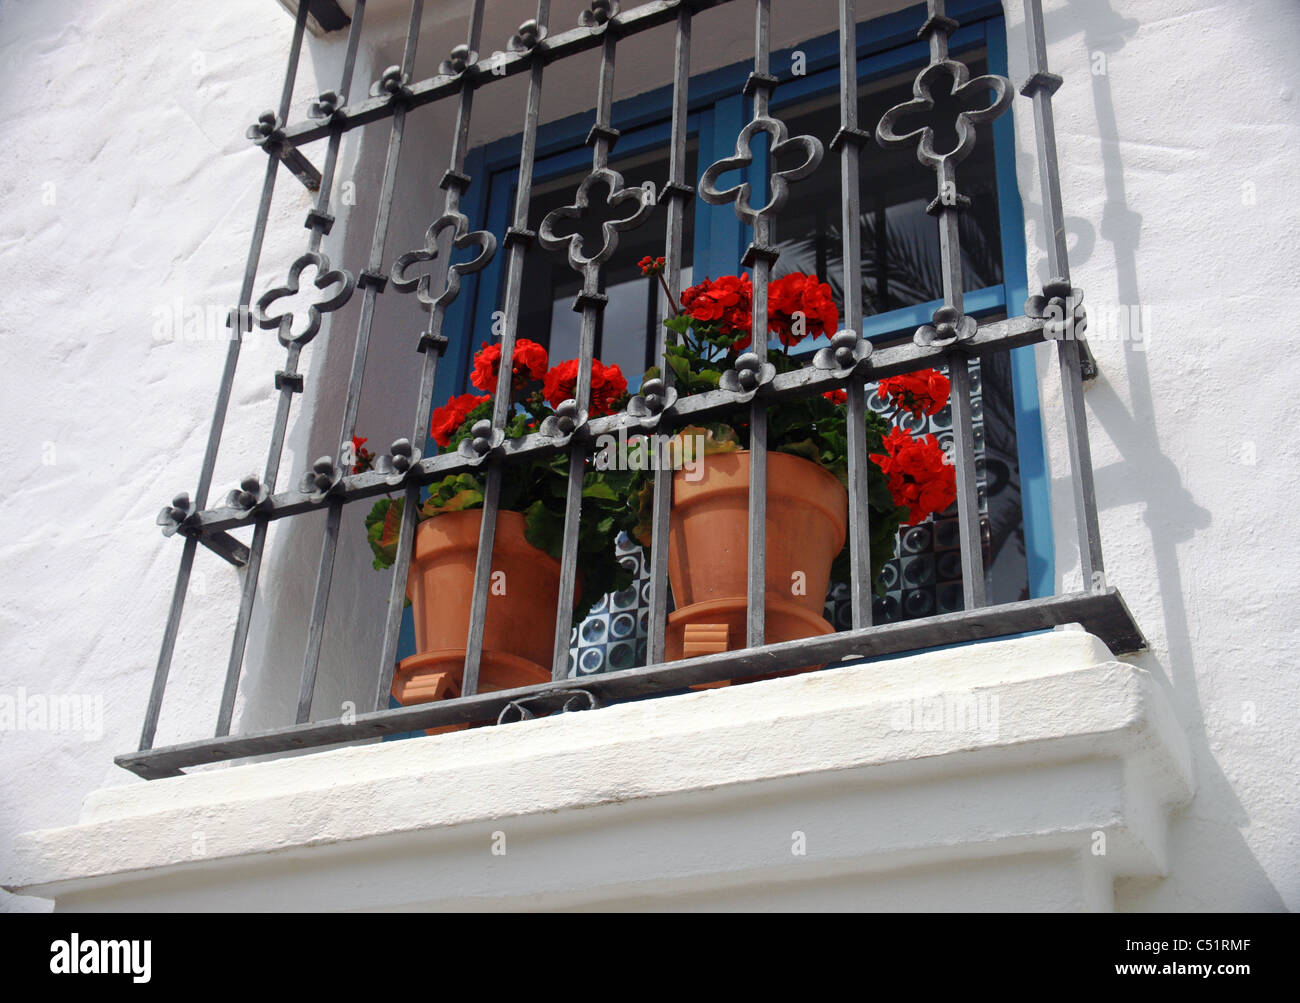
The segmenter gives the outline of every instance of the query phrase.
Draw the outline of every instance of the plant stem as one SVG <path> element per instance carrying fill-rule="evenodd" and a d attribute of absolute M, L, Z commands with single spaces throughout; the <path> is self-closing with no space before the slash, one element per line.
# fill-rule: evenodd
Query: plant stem
<path fill-rule="evenodd" d="M 682 311 L 679 305 L 675 301 L 662 273 L 655 273 L 669 303 L 673 310 L 673 316 L 677 316 L 681 315 Z"/>

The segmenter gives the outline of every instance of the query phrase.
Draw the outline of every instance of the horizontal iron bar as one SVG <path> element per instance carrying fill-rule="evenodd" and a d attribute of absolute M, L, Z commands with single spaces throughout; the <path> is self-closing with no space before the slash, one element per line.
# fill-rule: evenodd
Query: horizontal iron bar
<path fill-rule="evenodd" d="M 642 418 L 626 412 L 594 419 L 585 426 L 585 435 L 593 441 L 603 435 L 634 434 L 656 430 L 663 431 L 716 417 L 739 407 L 735 394 L 722 389 L 679 398 L 671 413 L 656 424 L 656 417 Z M 205 510 L 194 517 L 194 527 L 204 534 L 253 524 L 259 516 L 272 520 L 327 509 L 325 502 L 312 501 L 308 494 L 294 490 L 273 495 L 264 509 L 254 512 L 228 507 Z M 877 350 L 854 371 L 872 380 L 944 364 L 951 349 L 919 346 L 909 342 Z M 973 339 L 965 343 L 966 350 L 977 357 L 1044 341 L 1042 319 L 1020 317 L 982 325 Z M 843 387 L 848 381 L 845 375 L 806 366 L 796 371 L 779 375 L 764 389 L 763 399 L 769 403 L 808 396 Z M 568 449 L 572 443 L 535 434 L 505 441 L 500 450 L 506 463 L 539 458 Z M 337 496 L 345 503 L 385 494 L 398 495 L 403 487 L 390 484 L 383 473 L 370 472 L 343 478 Z M 422 459 L 411 474 L 420 483 L 427 483 L 451 474 L 481 469 L 481 465 L 454 451 Z"/>
<path fill-rule="evenodd" d="M 264 732 L 199 741 L 120 755 L 114 762 L 148 780 L 180 775 L 185 767 L 352 742 L 457 723 L 495 721 L 502 710 L 513 701 L 579 685 L 604 703 L 645 696 L 727 679 L 738 679 L 816 664 L 877 658 L 909 651 L 985 640 L 1076 623 L 1099 638 L 1116 654 L 1142 650 L 1147 644 L 1118 590 L 1042 598 L 829 634 L 817 637 L 602 674 L 357 715 L 353 722 L 323 721 Z"/>
<path fill-rule="evenodd" d="M 419 107 L 459 93 L 462 76 L 440 74 L 409 85 L 407 95 L 395 100 L 386 95 L 344 107 L 342 124 L 334 126 L 313 120 L 290 123 L 284 130 L 284 144 L 302 145 L 327 137 L 335 127 L 346 131 L 381 120 L 392 114 L 399 100 L 409 108 Z M 679 4 L 658 0 L 619 12 L 617 23 L 618 36 L 624 37 L 676 21 Z M 476 65 L 475 87 L 530 71 L 535 54 L 530 50 L 519 52 L 498 52 L 492 54 L 490 68 L 482 58 Z M 548 37 L 544 43 L 546 58 L 551 61 L 601 47 L 605 33 L 580 26 Z M 731 0 L 686 0 L 696 12 L 723 5 Z"/>

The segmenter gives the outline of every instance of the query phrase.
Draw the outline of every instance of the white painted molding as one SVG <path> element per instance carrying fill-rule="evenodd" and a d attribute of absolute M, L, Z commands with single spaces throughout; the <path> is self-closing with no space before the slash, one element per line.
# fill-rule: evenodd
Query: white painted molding
<path fill-rule="evenodd" d="M 655 907 L 754 908 L 1109 908 L 1114 877 L 1164 873 L 1166 813 L 1192 796 L 1190 755 L 1163 692 L 1144 670 L 1115 660 L 1096 638 L 1078 631 L 1056 632 L 436 737 L 362 745 L 97 791 L 87 799 L 79 825 L 22 835 L 4 886 L 56 899 L 62 909 L 271 909 Z"/>

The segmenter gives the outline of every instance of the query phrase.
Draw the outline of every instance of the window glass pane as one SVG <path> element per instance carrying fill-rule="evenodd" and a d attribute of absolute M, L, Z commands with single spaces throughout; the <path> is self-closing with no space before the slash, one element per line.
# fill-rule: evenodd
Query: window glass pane
<path fill-rule="evenodd" d="M 943 298 L 937 222 L 925 210 L 935 194 L 934 172 L 918 163 L 913 145 L 887 150 L 874 141 L 863 148 L 860 170 L 861 283 L 866 316 Z M 792 272 L 814 274 L 832 286 L 837 302 L 842 303 L 842 219 L 839 157 L 829 152 L 812 175 L 792 186 L 789 201 L 775 221 L 775 239 L 782 253 L 773 270 L 776 277 Z M 974 150 L 957 171 L 960 193 L 973 201 L 961 218 L 965 290 L 975 290 L 1003 282 L 991 127 L 979 126 Z M 828 144 L 840 126 L 838 94 L 829 95 L 773 113 L 786 122 L 791 135 L 811 134 Z M 871 129 L 889 107 L 911 99 L 914 70 L 882 80 L 861 85 L 859 111 L 862 128 Z M 960 54 L 974 76 L 987 72 L 987 61 L 982 50 Z M 953 130 L 936 129 L 936 147 L 941 153 L 956 146 Z M 781 160 L 777 166 L 784 169 L 795 165 Z"/>
<path fill-rule="evenodd" d="M 619 233 L 619 249 L 603 270 L 601 291 L 610 298 L 597 332 L 596 357 L 606 364 L 618 364 L 634 389 L 644 370 L 651 365 L 663 306 L 657 280 L 642 276 L 637 263 L 645 255 L 656 257 L 664 255 L 667 212 L 659 205 L 639 228 Z M 580 316 L 573 308 L 582 283 L 563 254 L 549 252 L 536 243 L 526 253 L 518 334 L 547 346 L 553 363 L 577 357 L 579 348 Z M 536 230 L 548 212 L 572 202 L 576 189 L 589 172 L 587 167 L 536 183 L 529 213 L 529 227 Z M 644 153 L 619 156 L 617 147 L 610 163 L 630 187 L 652 183 L 657 194 L 668 177 L 668 156 L 663 147 Z M 600 224 L 611 217 L 604 203 L 608 192 L 598 185 L 591 192 L 592 207 L 583 219 L 559 228 L 560 235 L 576 231 L 582 235 L 584 254 L 595 253 L 603 239 Z M 689 281 L 693 242 L 693 207 L 688 203 L 683 237 L 684 281 Z M 686 172 L 688 179 L 697 176 L 696 140 L 689 140 Z M 613 211 L 625 217 L 631 210 L 625 204 Z"/>

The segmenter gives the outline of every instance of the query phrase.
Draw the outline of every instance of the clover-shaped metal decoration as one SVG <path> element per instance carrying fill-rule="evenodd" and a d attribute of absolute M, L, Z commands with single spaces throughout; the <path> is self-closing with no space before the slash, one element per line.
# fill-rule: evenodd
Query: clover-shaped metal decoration
<path fill-rule="evenodd" d="M 450 212 L 438 218 L 426 229 L 424 247 L 407 252 L 394 261 L 390 275 L 394 288 L 403 293 L 416 292 L 417 299 L 427 307 L 448 306 L 459 294 L 461 277 L 481 270 L 490 262 L 497 248 L 497 241 L 494 234 L 485 230 L 469 231 L 469 218 L 458 212 Z M 448 267 L 443 292 L 437 297 L 430 297 L 431 274 L 426 272 L 417 278 L 407 276 L 408 269 L 422 263 L 433 261 L 438 255 L 438 238 L 448 229 L 452 230 L 451 246 L 460 250 L 478 245 L 480 252 L 469 261 L 453 263 Z"/>
<path fill-rule="evenodd" d="M 226 506 L 237 509 L 246 514 L 256 511 L 261 511 L 270 507 L 271 501 L 269 490 L 264 486 L 256 475 L 249 475 L 242 480 L 239 487 L 229 492 L 226 499 Z"/>
<path fill-rule="evenodd" d="M 341 123 L 346 117 L 342 110 L 346 102 L 346 97 L 334 91 L 330 90 L 322 93 L 309 105 L 307 113 L 308 117 L 318 121 L 335 122 Z"/>
<path fill-rule="evenodd" d="M 579 21 L 580 26 L 596 29 L 604 29 L 618 14 L 620 9 L 617 0 L 591 0 L 589 8 L 580 12 Z"/>
<path fill-rule="evenodd" d="M 382 97 L 387 96 L 390 100 L 410 96 L 409 83 L 409 75 L 404 73 L 401 66 L 395 65 L 386 68 L 379 79 L 374 82 L 370 89 L 370 97 Z"/>
<path fill-rule="evenodd" d="M 756 394 L 759 388 L 771 382 L 776 374 L 775 365 L 762 360 L 755 352 L 747 352 L 736 358 L 735 367 L 724 372 L 719 379 L 719 388 L 740 395 L 743 400 L 749 400 Z"/>
<path fill-rule="evenodd" d="M 971 79 L 967 65 L 955 60 L 943 60 L 928 65 L 914 79 L 912 100 L 898 104 L 887 110 L 878 123 L 876 133 L 878 141 L 884 146 L 899 146 L 917 142 L 917 158 L 923 163 L 937 169 L 961 162 L 971 153 L 976 140 L 975 125 L 990 122 L 1002 114 L 1011 104 L 1013 93 L 1006 78 L 991 73 Z M 910 116 L 927 116 L 935 110 L 934 92 L 943 77 L 951 80 L 950 95 L 972 106 L 979 94 L 993 91 L 992 101 L 986 107 L 958 112 L 956 123 L 957 145 L 952 151 L 940 154 L 934 148 L 934 128 L 928 123 L 901 133 L 897 129 Z"/>
<path fill-rule="evenodd" d="M 781 120 L 761 115 L 747 123 L 738 136 L 735 153 L 710 165 L 701 177 L 699 192 L 702 201 L 715 206 L 734 202 L 737 216 L 752 227 L 759 218 L 781 211 L 788 197 L 788 185 L 806 177 L 814 171 L 822 160 L 824 149 L 821 141 L 812 135 L 789 136 L 787 127 Z M 803 160 L 798 166 L 784 171 L 771 171 L 769 175 L 770 198 L 766 204 L 756 209 L 750 205 L 751 186 L 748 180 L 727 189 L 718 189 L 717 180 L 730 171 L 742 170 L 752 164 L 751 142 L 761 132 L 767 133 L 771 140 L 771 161 L 790 151 L 803 150 Z"/>
<path fill-rule="evenodd" d="M 252 312 L 254 319 L 262 329 L 277 329 L 280 342 L 287 347 L 291 344 L 305 344 L 314 338 L 320 328 L 322 314 L 337 310 L 349 300 L 355 288 L 355 280 L 351 273 L 342 269 L 332 270 L 327 256 L 321 252 L 308 252 L 299 257 L 291 266 L 286 284 L 269 290 L 259 299 Z M 322 291 L 337 285 L 339 289 L 333 294 L 308 305 L 308 322 L 306 328 L 295 336 L 292 331 L 294 314 L 290 312 L 272 315 L 267 310 L 276 300 L 299 294 L 301 272 L 310 265 L 315 267 L 316 275 L 313 284 Z"/>
<path fill-rule="evenodd" d="M 257 145 L 263 147 L 281 142 L 284 138 L 283 127 L 283 121 L 274 110 L 267 110 L 260 115 L 258 120 L 246 130 L 245 136 Z"/>
<path fill-rule="evenodd" d="M 1087 330 L 1087 318 L 1083 303 L 1083 291 L 1061 278 L 1055 278 L 1043 286 L 1043 294 L 1029 297 L 1025 305 L 1025 316 L 1044 320 L 1043 331 L 1046 338 L 1054 340 L 1068 340 L 1081 338 Z"/>
<path fill-rule="evenodd" d="M 814 355 L 813 362 L 815 368 L 840 372 L 850 371 L 863 361 L 870 357 L 873 349 L 872 343 L 851 330 L 842 329 L 832 336 L 830 345 L 821 349 Z"/>
<path fill-rule="evenodd" d="M 422 456 L 422 452 L 414 447 L 407 438 L 399 438 L 392 443 L 389 454 L 381 456 L 375 460 L 373 470 L 385 476 L 385 482 L 395 487 L 402 484 L 416 467 Z"/>
<path fill-rule="evenodd" d="M 627 413 L 642 420 L 642 424 L 651 427 L 657 425 L 663 414 L 670 410 L 678 399 L 677 389 L 667 386 L 661 378 L 651 378 L 643 381 L 639 393 L 630 398 L 626 406 Z"/>
<path fill-rule="evenodd" d="M 566 399 L 557 406 L 554 414 L 547 416 L 540 425 L 539 432 L 542 436 L 552 439 L 567 439 L 587 422 L 587 413 L 579 407 L 576 400 Z"/>
<path fill-rule="evenodd" d="M 914 335 L 914 343 L 921 347 L 944 347 L 972 339 L 977 332 L 978 324 L 974 318 L 963 314 L 954 307 L 945 305 L 938 308 L 932 316 L 932 323 L 919 327 Z"/>
<path fill-rule="evenodd" d="M 488 419 L 481 419 L 472 426 L 470 436 L 460 442 L 457 452 L 462 457 L 478 464 L 504 443 L 504 431 L 494 427 Z"/>
<path fill-rule="evenodd" d="M 156 524 L 162 527 L 164 536 L 171 537 L 180 531 L 187 534 L 191 531 L 193 518 L 197 514 L 197 510 L 188 493 L 183 492 L 173 498 L 171 505 L 163 507 L 156 518 Z"/>
<path fill-rule="evenodd" d="M 531 19 L 522 23 L 514 35 L 509 39 L 508 47 L 512 52 L 521 53 L 532 51 L 545 40 L 548 34 L 546 27 L 540 24 L 535 20 Z"/>
<path fill-rule="evenodd" d="M 439 67 L 439 74 L 446 76 L 457 76 L 462 74 L 478 61 L 478 54 L 466 44 L 462 43 L 454 47 L 446 60 L 442 61 Z"/>
<path fill-rule="evenodd" d="M 577 271 L 585 271 L 608 260 L 617 248 L 619 232 L 635 228 L 643 222 L 656 205 L 655 194 L 639 186 L 627 187 L 621 173 L 606 167 L 600 167 L 588 174 L 578 187 L 572 204 L 552 210 L 543 220 L 538 231 L 538 239 L 545 249 L 556 251 L 566 248 L 570 267 Z M 559 237 L 555 232 L 555 226 L 565 219 L 580 219 L 590 207 L 591 189 L 598 184 L 604 184 L 609 191 L 605 201 L 611 209 L 627 202 L 636 202 L 636 211 L 626 218 L 606 220 L 601 225 L 604 244 L 596 254 L 588 256 L 582 253 L 583 240 L 579 231 Z"/>
<path fill-rule="evenodd" d="M 322 456 L 313 463 L 311 471 L 307 472 L 300 481 L 299 492 L 309 495 L 309 501 L 315 504 L 325 501 L 327 497 L 341 491 L 344 472 L 331 456 Z"/>

